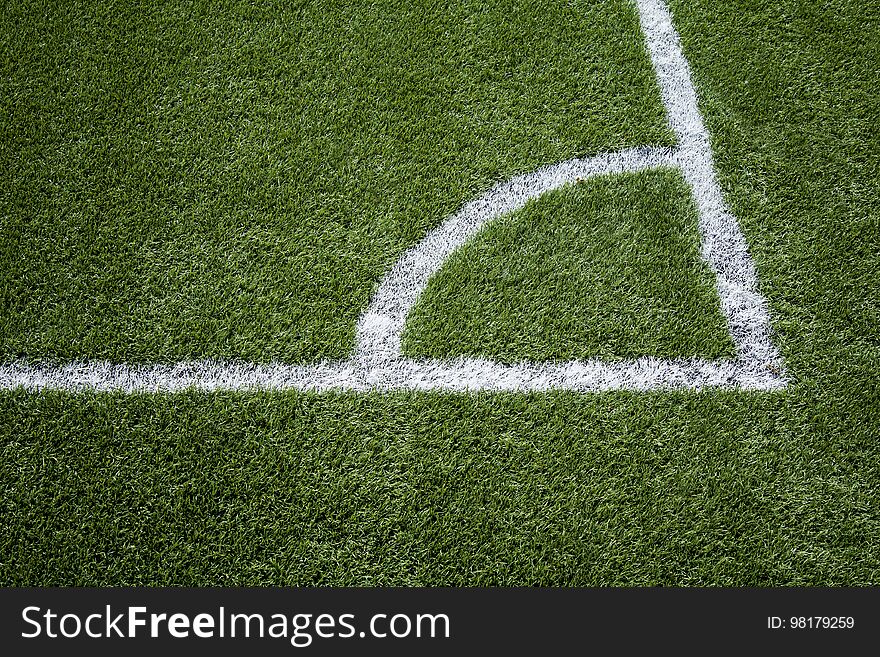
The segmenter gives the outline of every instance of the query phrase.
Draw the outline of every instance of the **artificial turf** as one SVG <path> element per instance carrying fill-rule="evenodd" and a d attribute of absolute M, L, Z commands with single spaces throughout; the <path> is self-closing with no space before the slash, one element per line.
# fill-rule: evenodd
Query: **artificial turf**
<path fill-rule="evenodd" d="M 672 0 L 670 4 L 699 93 L 724 193 L 748 240 L 791 382 L 778 393 L 420 394 L 185 393 L 176 395 L 0 392 L 0 582 L 9 585 L 92 584 L 499 584 L 862 585 L 880 582 L 880 114 L 880 7 L 859 1 Z M 280 20 L 271 3 L 250 3 L 227 13 L 205 5 L 118 5 L 105 13 L 84 4 L 6 5 L 2 37 L 2 193 L 0 343 L 5 357 L 106 357 L 145 361 L 200 355 L 303 359 L 346 355 L 356 317 L 387 264 L 448 212 L 502 176 L 551 159 L 668 138 L 630 4 L 575 2 L 564 4 L 468 4 L 410 11 L 411 31 L 394 22 L 405 6 L 296 5 L 310 21 Z M 314 241 L 315 229 L 330 255 L 299 258 Z M 432 87 L 436 77 L 474 85 L 457 97 L 458 85 Z M 317 169 L 299 168 L 290 151 L 309 154 Z M 297 59 L 301 39 L 316 57 Z M 398 99 L 411 98 L 415 123 Z M 444 115 L 445 93 L 459 111 Z M 302 85 L 284 84 L 302 70 Z M 223 339 L 209 319 L 230 330 Z M 270 56 L 280 42 L 286 57 Z"/>

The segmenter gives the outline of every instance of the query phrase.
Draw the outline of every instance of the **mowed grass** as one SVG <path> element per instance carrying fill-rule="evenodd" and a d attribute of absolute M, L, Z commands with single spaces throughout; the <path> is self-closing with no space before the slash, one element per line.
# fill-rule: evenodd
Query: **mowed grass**
<path fill-rule="evenodd" d="M 0 352 L 5 356 L 150 362 L 210 357 L 298 363 L 347 357 L 353 347 L 354 325 L 380 277 L 406 248 L 461 205 L 499 180 L 577 155 L 672 140 L 633 9 L 623 0 L 571 4 L 498 0 L 444 4 L 425 2 L 119 2 L 8 3 L 1 11 L 5 29 L 0 37 L 0 222 Z"/>
<path fill-rule="evenodd" d="M 631 175 L 604 177 L 576 183 L 532 201 L 523 210 L 501 218 L 454 254 L 436 275 L 411 313 L 403 340 L 404 353 L 411 356 L 452 357 L 464 354 L 511 362 L 522 360 L 566 360 L 595 357 L 610 359 L 651 355 L 661 357 L 696 356 L 711 358 L 735 355 L 735 348 L 727 330 L 712 272 L 701 258 L 696 210 L 685 182 L 678 171 L 660 170 Z"/>
<path fill-rule="evenodd" d="M 710 132 L 723 189 L 749 241 L 792 383 L 784 392 L 769 394 L 732 392 L 509 395 L 187 393 L 174 396 L 6 392 L 0 395 L 0 521 L 0 579 L 5 584 L 213 584 L 876 585 L 880 579 L 880 154 L 876 125 L 880 125 L 880 13 L 873 3 L 837 0 L 822 3 L 672 0 L 672 10 L 690 62 Z M 17 156 L 4 137 L 4 158 L 18 163 L 2 184 L 31 179 L 49 185 L 39 157 Z M 22 208 L 43 206 L 36 184 L 2 196 Z M 3 245 L 12 256 L 22 236 L 4 225 Z M 515 23 L 525 36 L 537 28 L 501 11 L 497 24 Z M 574 5 L 571 12 L 607 12 L 612 5 Z M 5 54 L 3 84 L 9 84 L 10 56 Z M 6 323 L 2 332 L 8 355 L 13 349 Z M 523 115 L 510 121 L 536 126 Z M 593 51 L 580 45 L 582 61 Z"/>
<path fill-rule="evenodd" d="M 408 395 L 182 394 L 171 397 L 14 393 L 0 399 L 2 514 L 5 529 L 0 538 L 3 584 L 356 585 L 667 585 L 864 584 L 876 581 L 880 558 L 877 549 L 877 439 L 863 425 L 877 426 L 876 384 L 864 364 L 845 401 L 835 401 L 843 385 L 829 391 L 802 387 L 799 395 L 679 394 Z"/>

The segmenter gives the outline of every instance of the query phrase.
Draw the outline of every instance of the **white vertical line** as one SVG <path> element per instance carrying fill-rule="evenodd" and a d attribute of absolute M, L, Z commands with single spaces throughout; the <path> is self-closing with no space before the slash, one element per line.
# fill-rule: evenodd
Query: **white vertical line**
<path fill-rule="evenodd" d="M 716 176 L 710 139 L 700 112 L 689 66 L 666 4 L 663 0 L 637 0 L 641 26 L 655 71 L 670 126 L 676 134 L 679 144 L 677 156 L 684 178 L 691 187 L 698 210 L 703 256 L 715 274 L 721 305 L 742 366 L 761 371 L 769 371 L 783 375 L 783 362 L 774 345 L 766 301 L 759 292 L 757 275 L 744 237 L 737 222 L 726 205 Z"/>

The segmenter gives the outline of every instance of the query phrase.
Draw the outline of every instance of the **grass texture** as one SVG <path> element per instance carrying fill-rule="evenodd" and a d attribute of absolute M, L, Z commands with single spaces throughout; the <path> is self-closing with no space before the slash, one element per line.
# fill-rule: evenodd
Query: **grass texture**
<path fill-rule="evenodd" d="M 880 143 L 880 8 L 858 1 L 671 0 L 712 140 L 721 184 L 749 242 L 792 384 L 780 393 L 428 394 L 361 395 L 288 393 L 141 395 L 6 392 L 0 395 L 0 580 L 4 585 L 166 584 L 877 585 L 880 581 Z M 238 4 L 7 4 L 2 10 L 0 185 L 0 341 L 3 357 L 103 357 L 145 362 L 207 354 L 293 361 L 346 355 L 354 322 L 386 266 L 444 216 L 503 176 L 567 157 L 669 138 L 632 6 L 622 2 L 504 4 Z M 499 240 L 542 211 L 577 242 L 583 237 L 566 212 L 594 197 L 575 186 L 490 229 Z M 554 355 L 505 323 L 498 348 Z M 550 237 L 541 231 L 515 246 L 536 264 Z M 646 177 L 635 182 L 663 204 L 675 181 Z M 481 238 L 469 247 L 498 272 L 489 242 Z M 528 288 L 516 301 L 527 314 L 541 312 Z M 469 262 L 455 261 L 447 272 L 470 276 Z M 463 336 L 449 348 L 473 348 Z"/>
<path fill-rule="evenodd" d="M 298 363 L 347 357 L 353 347 L 354 325 L 380 277 L 417 238 L 492 183 L 545 164 L 610 148 L 672 142 L 634 11 L 623 1 L 571 5 L 504 1 L 436 3 L 120 2 L 11 4 L 3 9 L 5 25 L 0 95 L 2 232 L 0 282 L 0 349 L 5 355 L 149 362 L 215 357 Z"/>
<path fill-rule="evenodd" d="M 456 252 L 433 279 L 411 315 L 404 338 L 404 352 L 411 356 L 451 357 L 464 354 L 511 362 L 522 360 L 566 360 L 595 357 L 608 359 L 643 356 L 674 357 L 679 356 L 732 357 L 736 350 L 727 330 L 712 272 L 700 256 L 696 210 L 685 182 L 678 171 L 661 171 L 596 178 L 541 196 L 521 210 L 498 221 Z"/>

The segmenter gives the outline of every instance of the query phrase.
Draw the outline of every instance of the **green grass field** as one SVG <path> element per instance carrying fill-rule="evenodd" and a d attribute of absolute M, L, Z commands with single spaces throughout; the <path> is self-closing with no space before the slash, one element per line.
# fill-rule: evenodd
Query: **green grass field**
<path fill-rule="evenodd" d="M 709 131 L 723 191 L 746 236 L 791 383 L 783 392 L 729 391 L 573 394 L 304 393 L 286 392 L 143 394 L 0 391 L 0 585 L 863 585 L 880 583 L 880 6 L 870 1 L 669 0 Z M 18 2 L 0 11 L 0 361 L 94 359 L 140 363 L 216 358 L 307 363 L 349 355 L 356 322 L 384 272 L 432 226 L 498 181 L 563 159 L 644 144 L 674 144 L 634 8 L 629 0 L 534 2 L 199 2 Z M 547 195 L 493 225 L 455 255 L 430 285 L 407 327 L 405 349 L 414 356 L 481 355 L 504 361 L 650 355 L 725 357 L 733 352 L 709 272 L 700 259 L 694 211 L 679 174 L 664 170 L 581 183 Z"/>

